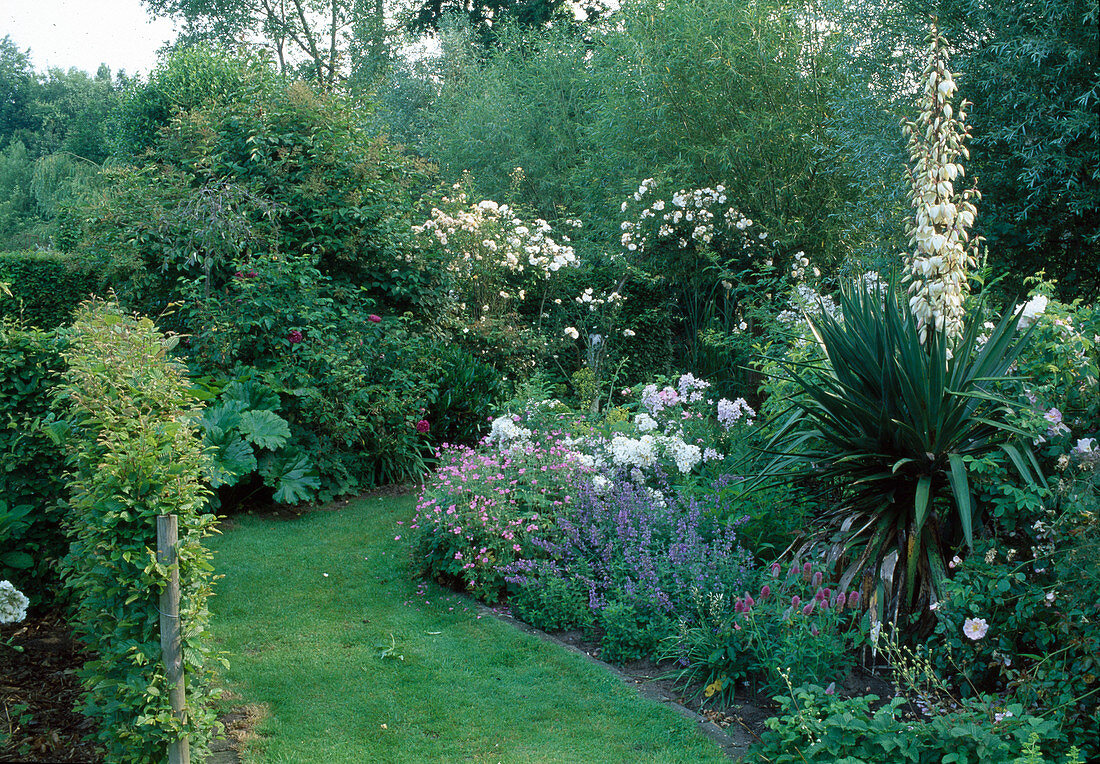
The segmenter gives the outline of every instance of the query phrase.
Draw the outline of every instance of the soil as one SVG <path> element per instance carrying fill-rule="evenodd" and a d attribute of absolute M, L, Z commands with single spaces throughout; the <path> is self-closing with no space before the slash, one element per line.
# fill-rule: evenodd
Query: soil
<path fill-rule="evenodd" d="M 0 645 L 0 739 L 9 738 L 7 746 L 0 748 L 0 760 L 26 762 L 80 762 L 97 763 L 103 760 L 95 745 L 83 740 L 94 728 L 94 723 L 74 710 L 81 689 L 75 673 L 88 656 L 72 638 L 69 628 L 58 612 L 38 614 L 30 614 L 23 623 L 2 627 L 0 638 L 23 648 L 21 653 L 7 645 Z"/>

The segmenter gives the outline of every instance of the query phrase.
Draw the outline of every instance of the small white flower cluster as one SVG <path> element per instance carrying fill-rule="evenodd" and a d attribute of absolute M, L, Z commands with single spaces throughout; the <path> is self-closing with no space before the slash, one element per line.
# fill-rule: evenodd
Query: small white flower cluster
<path fill-rule="evenodd" d="M 782 323 L 795 324 L 803 320 L 805 315 L 814 316 L 822 315 L 822 311 L 831 316 L 838 316 L 839 309 L 831 296 L 819 294 L 813 287 L 805 283 L 799 283 L 792 291 L 788 308 L 777 315 L 777 320 Z"/>
<path fill-rule="evenodd" d="M 648 414 L 644 413 L 635 414 L 634 421 L 635 426 L 641 433 L 650 432 L 658 429 L 659 426 L 657 421 Z"/>
<path fill-rule="evenodd" d="M 723 398 L 718 401 L 717 408 L 717 417 L 720 424 L 728 430 L 744 417 L 746 424 L 751 426 L 756 413 L 742 397 L 733 401 Z"/>
<path fill-rule="evenodd" d="M 673 241 L 680 250 L 693 245 L 709 245 L 723 230 L 718 224 L 724 224 L 724 231 L 740 234 L 742 249 L 763 246 L 769 235 L 761 230 L 754 239 L 747 234 L 754 222 L 731 205 L 722 210 L 728 202 L 725 185 L 712 187 L 678 190 L 667 199 L 661 198 L 642 208 L 634 220 L 623 220 L 620 225 L 622 248 L 629 253 L 644 252 L 650 243 L 650 236 L 654 234 L 657 239 Z M 640 202 L 657 187 L 656 180 L 649 178 L 643 181 L 632 197 L 635 202 Z M 625 213 L 631 202 L 625 201 L 620 210 Z"/>
<path fill-rule="evenodd" d="M 792 264 L 790 270 L 790 276 L 793 281 L 798 282 L 805 281 L 808 270 L 815 278 L 820 278 L 821 273 L 819 268 L 812 265 L 804 251 L 798 251 L 792 257 Z"/>
<path fill-rule="evenodd" d="M 26 596 L 7 580 L 2 580 L 0 584 L 0 624 L 9 624 L 22 622 L 25 618 L 29 601 Z"/>
<path fill-rule="evenodd" d="M 613 291 L 608 293 L 596 293 L 593 288 L 587 287 L 582 294 L 575 298 L 575 302 L 579 305 L 586 306 L 591 313 L 604 305 L 614 305 L 625 300 L 625 297 L 617 291 Z"/>
<path fill-rule="evenodd" d="M 431 235 L 450 258 L 446 270 L 459 275 L 469 275 L 482 262 L 516 274 L 532 273 L 539 278 L 546 279 L 563 268 L 579 266 L 579 262 L 568 238 L 563 236 L 560 243 L 551 238 L 552 228 L 545 220 L 538 219 L 529 224 L 517 217 L 509 207 L 487 199 L 452 212 L 434 208 L 431 212 L 431 218 L 412 230 L 419 235 Z M 465 205 L 467 196 L 456 183 L 457 195 L 443 200 L 444 205 Z"/>
<path fill-rule="evenodd" d="M 532 435 L 531 430 L 517 426 L 514 416 L 506 415 L 493 419 L 490 432 L 483 442 L 487 445 L 494 445 L 503 451 L 517 446 L 522 446 L 528 442 Z"/>
<path fill-rule="evenodd" d="M 617 433 L 607 446 L 606 451 L 611 463 L 618 469 L 636 469 L 644 471 L 655 466 L 660 455 L 664 455 L 674 463 L 678 471 L 683 474 L 690 473 L 703 457 L 702 450 L 696 445 L 687 443 L 680 437 L 672 436 L 643 434 L 640 438 L 633 438 Z M 597 457 L 595 465 L 600 466 L 601 460 Z"/>
<path fill-rule="evenodd" d="M 699 379 L 690 373 L 683 375 L 678 379 L 676 387 L 668 386 L 660 388 L 655 384 L 648 384 L 643 388 L 641 402 L 650 413 L 655 415 L 668 408 L 675 405 L 696 403 L 703 400 L 705 396 L 702 391 L 710 387 L 710 383 L 703 379 Z"/>
<path fill-rule="evenodd" d="M 969 104 L 963 100 L 956 117 L 950 101 L 957 87 L 947 66 L 946 41 L 933 29 L 928 63 L 924 71 L 925 85 L 920 104 L 920 115 L 916 123 L 905 123 L 904 129 L 909 138 L 911 192 L 909 196 L 916 213 L 909 230 L 910 242 L 916 248 L 908 257 L 907 275 L 910 308 L 918 322 L 922 342 L 926 342 L 931 331 L 941 332 L 951 339 L 961 334 L 964 312 L 963 301 L 969 290 L 968 271 L 976 265 L 978 240 L 971 240 L 968 231 L 975 221 L 976 207 L 972 200 L 981 198 L 976 190 L 955 191 L 954 182 L 965 173 L 959 157 L 970 158 L 964 142 L 969 136 L 965 111 Z"/>

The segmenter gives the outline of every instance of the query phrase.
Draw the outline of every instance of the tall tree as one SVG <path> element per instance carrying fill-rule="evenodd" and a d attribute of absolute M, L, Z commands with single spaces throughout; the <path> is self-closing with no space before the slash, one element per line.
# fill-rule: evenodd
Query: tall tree
<path fill-rule="evenodd" d="M 263 48 L 273 55 L 281 72 L 289 73 L 301 70 L 323 90 L 332 89 L 362 62 L 351 59 L 367 56 L 382 60 L 388 57 L 386 9 L 382 0 L 143 0 L 146 7 L 155 15 L 172 17 L 185 23 L 184 43 L 203 39 L 221 44 L 242 43 Z"/>

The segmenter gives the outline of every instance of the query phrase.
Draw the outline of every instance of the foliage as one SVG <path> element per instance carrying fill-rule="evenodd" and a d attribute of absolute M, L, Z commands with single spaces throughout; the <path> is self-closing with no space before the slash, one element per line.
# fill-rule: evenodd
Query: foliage
<path fill-rule="evenodd" d="M 222 390 L 216 402 L 203 410 L 198 426 L 202 433 L 204 446 L 210 458 L 207 467 L 206 476 L 211 488 L 234 485 L 258 471 L 265 485 L 274 490 L 273 499 L 280 504 L 297 504 L 313 499 L 321 483 L 308 453 L 289 444 L 291 432 L 288 422 L 277 413 L 280 407 L 279 396 L 261 384 L 248 380 L 234 380 Z"/>
<path fill-rule="evenodd" d="M 919 51 L 931 13 L 951 45 L 961 95 L 976 105 L 969 118 L 974 130 L 973 155 L 967 170 L 981 181 L 985 199 L 974 232 L 989 242 L 989 262 L 997 273 L 1007 273 L 1009 290 L 1018 291 L 1024 276 L 1042 269 L 1058 280 L 1062 299 L 1096 294 L 1095 268 L 1100 199 L 1096 194 L 1100 152 L 1097 87 L 1098 13 L 1089 0 L 940 0 L 933 5 L 919 1 L 837 0 L 828 4 L 829 14 L 846 33 L 832 38 L 839 47 L 842 85 L 833 92 L 831 131 L 839 148 L 836 161 L 848 162 L 859 179 L 848 192 L 849 210 L 843 217 L 858 252 L 867 241 L 880 257 L 891 257 L 905 247 L 899 223 L 904 208 L 897 186 L 884 180 L 903 172 L 904 152 L 896 132 L 898 122 L 910 109 Z"/>
<path fill-rule="evenodd" d="M 885 761 L 910 762 L 976 762 L 980 764 L 1026 760 L 1013 758 L 1029 747 L 1034 751 L 1033 735 L 1041 739 L 1050 731 L 1050 723 L 1025 713 L 1019 705 L 1009 705 L 995 717 L 996 699 L 986 696 L 964 700 L 955 711 L 934 715 L 929 719 L 911 717 L 904 709 L 905 699 L 898 696 L 879 706 L 877 695 L 868 695 L 844 699 L 814 684 L 793 689 L 788 696 L 779 696 L 780 715 L 765 722 L 768 727 L 754 753 L 769 762 L 872 762 Z M 1066 762 L 1076 764 L 1083 761 L 1072 752 Z"/>
<path fill-rule="evenodd" d="M 333 96 L 318 95 L 300 83 L 284 87 L 261 88 L 231 103 L 193 110 L 180 115 L 158 143 L 158 157 L 202 182 L 232 182 L 266 203 L 275 225 L 275 248 L 288 256 L 309 255 L 324 274 L 364 281 L 397 270 L 399 275 L 408 269 L 404 257 L 411 234 L 409 222 L 413 194 L 427 171 L 381 139 L 369 136 L 357 124 L 355 112 L 350 103 Z M 255 99 L 262 99 L 263 110 L 255 109 Z M 395 277 L 384 279 L 386 290 Z"/>
<path fill-rule="evenodd" d="M 1100 537 L 1094 494 L 1091 505 L 1071 502 L 1063 512 L 1053 513 L 1023 531 L 1011 545 L 982 544 L 956 566 L 952 577 L 946 581 L 936 611 L 937 622 L 931 655 L 939 673 L 965 695 L 978 691 L 1008 693 L 1029 712 L 1043 714 L 1055 725 L 1059 738 L 1077 745 L 1086 756 L 1094 757 L 1100 749 L 1095 723 L 1100 693 L 1100 628 L 1095 621 L 1100 600 L 1100 577 L 1090 562 L 1100 550 Z M 988 629 L 978 640 L 963 635 L 966 621 L 980 618 Z"/>
<path fill-rule="evenodd" d="M 246 44 L 276 62 L 280 75 L 300 77 L 322 90 L 334 90 L 346 77 L 344 67 L 350 62 L 352 70 L 351 78 L 357 85 L 372 84 L 369 76 L 386 65 L 391 53 L 382 2 L 360 2 L 356 0 L 294 0 L 290 3 L 273 4 L 259 0 L 235 0 L 229 3 L 206 0 L 145 0 L 145 4 L 152 13 L 186 23 L 183 44 L 205 41 L 227 46 Z"/>
<path fill-rule="evenodd" d="M 74 308 L 92 294 L 101 293 L 105 287 L 104 277 L 97 267 L 78 256 L 55 253 L 27 252 L 0 252 L 0 279 L 12 281 L 11 296 L 0 296 L 0 315 L 17 318 L 27 325 L 49 330 L 70 323 Z"/>
<path fill-rule="evenodd" d="M 60 514 L 56 504 L 65 494 L 61 471 L 63 453 L 44 431 L 54 417 L 51 396 L 57 383 L 56 375 L 63 367 L 56 338 L 50 334 L 5 323 L 0 326 L 0 551 L 0 578 L 18 579 L 22 587 L 36 603 L 58 597 L 56 562 L 65 553 L 66 543 L 59 526 Z"/>
<path fill-rule="evenodd" d="M 173 50 L 151 73 L 147 82 L 133 81 L 122 94 L 120 107 L 112 129 L 114 146 L 112 153 L 121 158 L 138 159 L 154 149 L 160 131 L 168 127 L 176 114 L 206 107 L 216 107 L 239 99 L 253 97 L 270 86 L 272 79 L 261 59 L 211 45 L 194 45 Z"/>
<path fill-rule="evenodd" d="M 771 475 L 796 473 L 845 487 L 843 504 L 818 512 L 818 539 L 833 535 L 832 557 L 846 567 L 840 586 L 862 581 L 874 607 L 892 619 L 906 613 L 922 613 L 945 575 L 945 552 L 963 541 L 970 547 L 981 527 L 983 507 L 973 503 L 967 461 L 1000 450 L 1010 457 L 1015 468 L 1030 484 L 1042 479 L 1033 455 L 1018 436 L 1030 434 L 1005 422 L 1014 410 L 1008 401 L 991 393 L 988 386 L 1004 376 L 1028 339 L 1015 334 L 1019 315 L 1007 315 L 978 343 L 980 320 L 972 312 L 949 358 L 942 334 L 931 334 L 928 347 L 923 347 L 915 319 L 893 290 L 844 288 L 839 292 L 840 319 L 824 311 L 809 322 L 828 359 L 820 368 L 789 368 L 804 397 L 794 402 L 796 410 L 773 439 L 783 453 L 768 467 Z M 945 496 L 952 497 L 955 512 L 945 512 Z"/>
<path fill-rule="evenodd" d="M 858 591 L 846 592 L 826 583 L 822 573 L 809 562 L 792 564 L 785 575 L 779 562 L 744 582 L 758 591 L 755 597 L 746 590 L 727 592 L 702 589 L 696 595 L 691 617 L 682 616 L 678 632 L 666 638 L 661 647 L 661 657 L 677 660 L 678 680 L 685 684 L 702 683 L 704 697 L 731 701 L 738 684 L 745 679 L 770 696 L 782 691 L 789 679 L 800 684 L 842 680 L 854 664 L 854 648 L 862 644 L 867 618 L 862 613 Z"/>
<path fill-rule="evenodd" d="M 127 316 L 117 305 L 94 301 L 79 308 L 64 355 L 67 366 L 58 394 L 69 410 L 71 467 L 66 528 L 72 543 L 62 566 L 63 579 L 76 600 L 74 621 L 78 635 L 96 654 L 79 672 L 85 688 L 81 711 L 103 723 L 99 739 L 112 761 L 144 762 L 166 758 L 168 741 L 183 734 L 190 735 L 194 749 L 201 754 L 214 726 L 214 714 L 207 706 L 212 663 L 207 600 L 212 593 L 212 564 L 202 540 L 212 532 L 213 515 L 204 514 L 209 491 L 202 485 L 203 448 L 188 419 L 190 404 L 182 368 L 167 357 L 176 341 L 161 334 L 150 320 Z M 169 570 L 155 560 L 156 516 L 175 513 L 179 520 L 180 613 L 188 710 L 185 721 L 174 716 L 168 703 L 168 685 L 160 658 L 158 593 L 167 583 Z"/>

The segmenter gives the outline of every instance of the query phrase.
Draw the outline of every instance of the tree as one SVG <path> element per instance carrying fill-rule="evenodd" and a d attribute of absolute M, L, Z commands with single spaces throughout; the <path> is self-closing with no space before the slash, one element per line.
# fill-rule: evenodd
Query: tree
<path fill-rule="evenodd" d="M 974 131 L 970 169 L 983 193 L 975 233 L 987 239 L 989 260 L 997 274 L 1008 274 L 1007 287 L 1020 289 L 1021 279 L 1040 270 L 1060 281 L 1059 289 L 1065 298 L 1100 294 L 1100 115 L 1100 36 L 1097 5 L 1091 0 L 944 0 L 930 4 L 913 0 L 832 0 L 828 12 L 847 33 L 837 37 L 844 80 L 834 99 L 832 128 L 841 152 L 861 176 L 846 217 L 858 247 L 872 248 L 876 230 L 894 253 L 904 250 L 898 213 L 904 211 L 895 180 L 904 163 L 903 141 L 896 125 L 916 96 L 906 82 L 917 81 L 907 64 L 932 15 L 954 51 L 961 95 L 974 104 L 970 118 Z"/>
<path fill-rule="evenodd" d="M 14 140 L 26 137 L 19 135 L 20 131 L 33 131 L 36 125 L 30 107 L 34 99 L 37 83 L 30 61 L 30 50 L 21 51 L 7 35 L 0 42 L 0 149 Z"/>
<path fill-rule="evenodd" d="M 203 39 L 225 45 L 242 42 L 260 47 L 274 56 L 280 72 L 287 74 L 299 69 L 321 89 L 331 89 L 354 72 L 376 68 L 390 57 L 384 0 L 144 0 L 146 7 L 156 15 L 171 17 L 185 22 L 184 45 Z"/>

